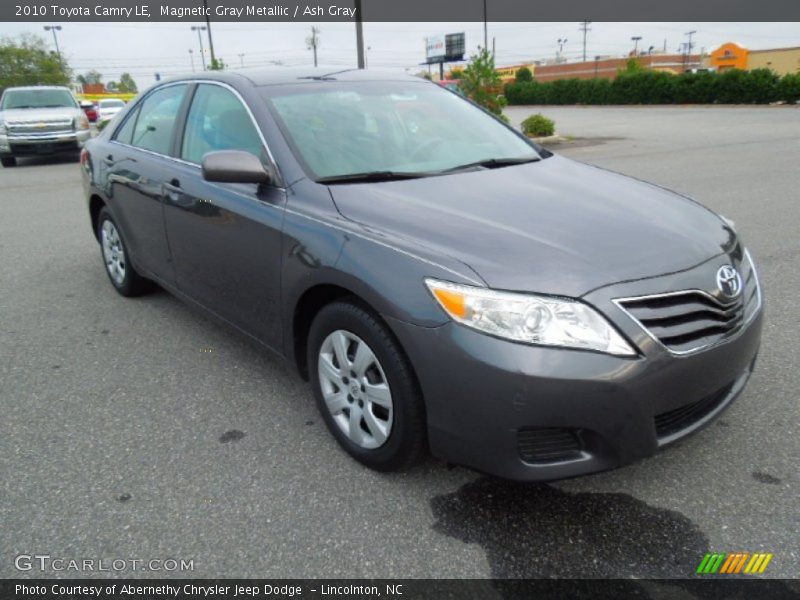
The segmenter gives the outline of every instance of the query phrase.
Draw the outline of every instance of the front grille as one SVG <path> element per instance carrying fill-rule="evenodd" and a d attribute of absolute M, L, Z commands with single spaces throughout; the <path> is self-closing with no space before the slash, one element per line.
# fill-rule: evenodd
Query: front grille
<path fill-rule="evenodd" d="M 48 135 L 72 132 L 72 119 L 60 119 L 58 120 L 48 120 L 44 121 L 38 120 L 32 120 L 8 122 L 7 127 L 10 136 Z"/>
<path fill-rule="evenodd" d="M 557 462 L 581 458 L 583 446 L 577 430 L 562 428 L 526 428 L 518 431 L 518 452 L 523 461 L 530 463 L 542 463 Z"/>
<path fill-rule="evenodd" d="M 689 427 L 702 419 L 713 411 L 723 402 L 730 392 L 734 384 L 732 383 L 698 401 L 658 415 L 655 418 L 656 433 L 659 438 L 663 438 L 672 435 Z"/>
<path fill-rule="evenodd" d="M 755 271 L 747 254 L 740 264 L 740 272 L 743 282 L 743 292 L 732 301 L 727 301 L 700 290 L 688 290 L 679 292 L 619 300 L 618 304 L 625 310 L 647 331 L 671 351 L 677 353 L 688 353 L 714 344 L 737 331 L 757 312 L 760 304 L 760 292 Z"/>

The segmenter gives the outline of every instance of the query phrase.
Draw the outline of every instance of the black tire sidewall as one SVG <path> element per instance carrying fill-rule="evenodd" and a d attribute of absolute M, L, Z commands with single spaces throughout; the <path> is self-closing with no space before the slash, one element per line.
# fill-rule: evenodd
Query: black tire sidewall
<path fill-rule="evenodd" d="M 421 433 L 412 429 L 422 425 L 421 420 L 412 413 L 419 410 L 419 398 L 412 374 L 400 347 L 386 327 L 371 313 L 351 303 L 338 302 L 322 309 L 313 322 L 309 333 L 307 362 L 310 380 L 319 411 L 336 440 L 351 456 L 373 469 L 385 471 L 398 469 L 405 465 L 415 452 L 416 439 Z M 373 351 L 381 364 L 392 394 L 393 410 L 393 425 L 387 442 L 375 449 L 364 449 L 352 442 L 341 430 L 328 409 L 323 397 L 317 369 L 319 350 L 326 336 L 338 329 L 349 331 L 363 340 Z"/>

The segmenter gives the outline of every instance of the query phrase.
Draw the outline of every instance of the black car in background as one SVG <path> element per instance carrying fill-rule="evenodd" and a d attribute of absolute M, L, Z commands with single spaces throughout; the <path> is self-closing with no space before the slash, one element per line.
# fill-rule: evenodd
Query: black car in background
<path fill-rule="evenodd" d="M 90 218 L 111 283 L 124 296 L 143 293 L 153 281 L 228 323 L 285 357 L 309 380 L 328 429 L 347 452 L 373 469 L 390 470 L 407 466 L 427 450 L 443 460 L 518 480 L 546 480 L 588 473 L 629 463 L 703 427 L 733 402 L 748 380 L 760 343 L 763 303 L 753 260 L 729 222 L 691 200 L 658 187 L 551 154 L 458 95 L 425 80 L 377 71 L 278 70 L 205 74 L 161 82 L 129 104 L 122 115 L 86 146 L 81 162 Z"/>

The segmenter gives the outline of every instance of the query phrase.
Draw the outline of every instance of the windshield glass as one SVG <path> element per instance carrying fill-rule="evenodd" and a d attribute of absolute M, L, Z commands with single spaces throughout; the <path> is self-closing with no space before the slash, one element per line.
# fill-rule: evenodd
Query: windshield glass
<path fill-rule="evenodd" d="M 76 102 L 70 92 L 64 89 L 31 89 L 7 90 L 3 96 L 2 107 L 3 110 L 25 108 L 76 107 Z"/>
<path fill-rule="evenodd" d="M 121 100 L 101 100 L 99 104 L 100 108 L 121 108 L 125 106 L 125 103 Z"/>
<path fill-rule="evenodd" d="M 490 159 L 533 160 L 539 157 L 533 146 L 473 105 L 436 85 L 423 82 L 326 82 L 264 88 L 264 94 L 296 152 L 316 179 L 379 172 L 434 174 Z"/>

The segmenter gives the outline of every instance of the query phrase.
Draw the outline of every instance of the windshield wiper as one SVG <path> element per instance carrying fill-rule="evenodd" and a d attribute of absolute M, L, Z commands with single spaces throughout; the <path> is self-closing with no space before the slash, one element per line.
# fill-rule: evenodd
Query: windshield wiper
<path fill-rule="evenodd" d="M 383 170 L 358 173 L 338 175 L 323 177 L 316 180 L 319 183 L 327 184 L 348 183 L 365 183 L 412 179 L 421 178 L 432 174 L 424 172 L 408 172 Z"/>
<path fill-rule="evenodd" d="M 541 161 L 540 157 L 523 157 L 521 158 L 490 158 L 468 163 L 443 170 L 442 173 L 446 173 L 480 167 L 488 168 L 490 169 Z"/>

